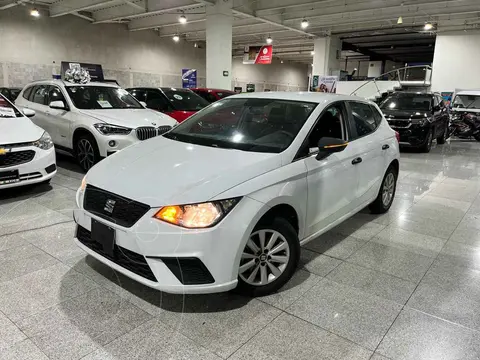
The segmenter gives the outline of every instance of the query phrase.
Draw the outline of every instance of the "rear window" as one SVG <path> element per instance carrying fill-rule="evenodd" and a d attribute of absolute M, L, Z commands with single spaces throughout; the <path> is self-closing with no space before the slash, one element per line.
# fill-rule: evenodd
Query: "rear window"
<path fill-rule="evenodd" d="M 379 106 L 383 110 L 406 110 L 429 111 L 431 108 L 432 96 L 427 94 L 405 93 L 398 93 L 390 96 Z"/>
<path fill-rule="evenodd" d="M 175 110 L 186 111 L 196 111 L 200 110 L 209 105 L 207 101 L 192 91 L 183 89 L 167 88 L 162 88 L 163 91 L 169 101 L 172 105 Z"/>
<path fill-rule="evenodd" d="M 4 96 L 0 94 L 0 118 L 11 118 L 22 117 L 22 114 L 7 100 Z"/>

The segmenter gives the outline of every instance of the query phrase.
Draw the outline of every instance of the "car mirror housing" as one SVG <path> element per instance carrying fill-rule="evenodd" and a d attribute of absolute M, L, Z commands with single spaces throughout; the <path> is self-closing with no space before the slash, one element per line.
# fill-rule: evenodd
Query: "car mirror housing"
<path fill-rule="evenodd" d="M 35 115 L 35 111 L 31 109 L 25 108 L 22 109 L 23 114 L 27 117 L 34 117 Z"/>
<path fill-rule="evenodd" d="M 54 109 L 67 110 L 66 106 L 64 102 L 60 100 L 58 100 L 50 102 L 49 107 Z"/>
<path fill-rule="evenodd" d="M 348 143 L 342 139 L 329 137 L 322 137 L 318 143 L 319 152 L 315 159 L 320 160 L 328 156 L 333 153 L 340 152 L 344 150 L 347 147 Z"/>

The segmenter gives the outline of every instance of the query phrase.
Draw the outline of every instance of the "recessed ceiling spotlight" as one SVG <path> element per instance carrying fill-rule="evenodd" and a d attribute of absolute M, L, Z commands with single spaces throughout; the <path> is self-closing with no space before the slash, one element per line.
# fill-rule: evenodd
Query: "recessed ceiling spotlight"
<path fill-rule="evenodd" d="M 38 9 L 37 8 L 33 8 L 30 12 L 30 15 L 34 17 L 39 17 L 40 15 L 40 13 Z"/>
<path fill-rule="evenodd" d="M 267 44 L 271 44 L 273 40 L 271 37 L 272 36 L 268 36 L 266 39 Z"/>
<path fill-rule="evenodd" d="M 312 56 L 316 53 L 312 50 L 310 53 Z"/>
<path fill-rule="evenodd" d="M 194 44 L 195 49 L 196 48 L 198 48 L 198 44 L 196 41 Z"/>
<path fill-rule="evenodd" d="M 428 31 L 428 30 L 432 30 L 433 28 L 433 24 L 429 22 L 427 22 L 426 24 L 425 22 L 424 29 Z"/>
<path fill-rule="evenodd" d="M 305 29 L 306 28 L 309 26 L 309 23 L 307 19 L 305 18 L 304 18 L 301 23 L 301 27 Z"/>
<path fill-rule="evenodd" d="M 183 24 L 187 23 L 187 17 L 185 15 L 181 15 L 178 19 L 179 22 Z"/>
<path fill-rule="evenodd" d="M 283 60 L 280 61 L 282 65 L 284 62 Z"/>
<path fill-rule="evenodd" d="M 177 42 L 181 39 L 180 38 L 178 34 L 175 34 L 172 39 L 173 39 L 173 41 Z"/>

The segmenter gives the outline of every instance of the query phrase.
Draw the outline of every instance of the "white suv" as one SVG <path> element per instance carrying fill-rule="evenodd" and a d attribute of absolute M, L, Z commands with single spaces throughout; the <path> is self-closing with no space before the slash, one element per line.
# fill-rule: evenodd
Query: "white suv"
<path fill-rule="evenodd" d="M 132 144 L 164 133 L 177 124 L 176 120 L 164 114 L 147 109 L 126 91 L 114 84 L 100 83 L 76 84 L 53 79 L 31 83 L 24 88 L 16 100 L 16 104 L 22 107 L 35 110 L 36 114 L 31 120 L 50 134 L 57 150 L 68 152 L 76 158 L 83 169 L 87 171 L 102 158 L 114 153 Z"/>

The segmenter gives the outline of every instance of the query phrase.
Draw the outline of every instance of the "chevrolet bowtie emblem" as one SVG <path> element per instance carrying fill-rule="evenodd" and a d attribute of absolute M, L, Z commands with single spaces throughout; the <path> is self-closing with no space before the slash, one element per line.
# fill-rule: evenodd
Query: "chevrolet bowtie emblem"
<path fill-rule="evenodd" d="M 3 155 L 7 154 L 8 151 L 6 150 L 8 149 L 0 148 L 0 156 Z"/>

